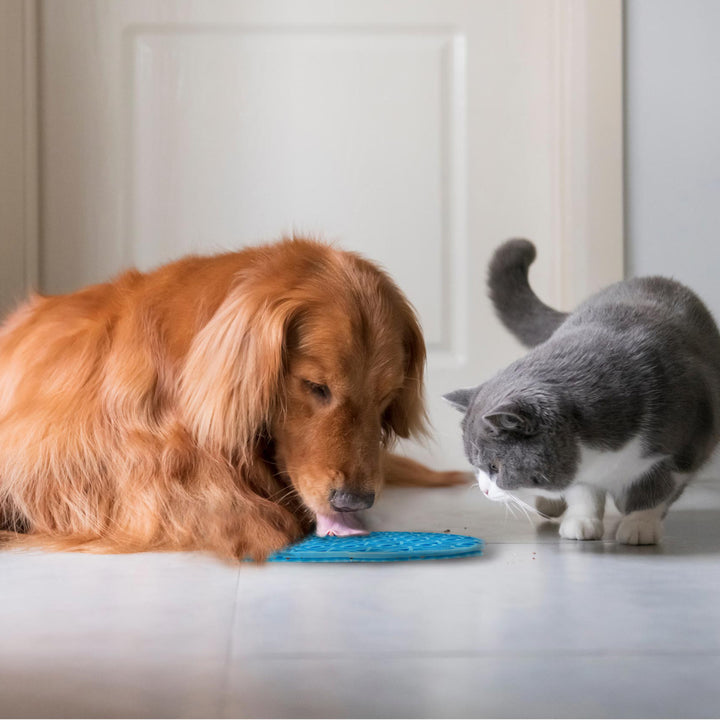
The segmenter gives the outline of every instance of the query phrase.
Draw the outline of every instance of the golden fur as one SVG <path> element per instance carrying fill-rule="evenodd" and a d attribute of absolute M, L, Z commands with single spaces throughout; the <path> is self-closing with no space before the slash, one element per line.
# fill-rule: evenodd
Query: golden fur
<path fill-rule="evenodd" d="M 205 549 L 226 557 L 263 557 L 310 530 L 316 513 L 327 512 L 329 491 L 340 488 L 364 493 L 379 490 L 385 473 L 391 481 L 432 485 L 459 481 L 458 474 L 434 472 L 384 451 L 395 436 L 407 437 L 424 429 L 422 376 L 426 349 L 412 308 L 387 275 L 361 257 L 304 239 L 288 241 L 213 257 L 188 257 L 146 274 L 130 270 L 113 281 L 63 296 L 33 297 L 9 317 L 0 331 L 0 524 L 9 540 L 39 542 L 47 547 L 114 552 L 171 549 Z M 318 396 L 317 383 L 329 386 L 331 398 Z"/>

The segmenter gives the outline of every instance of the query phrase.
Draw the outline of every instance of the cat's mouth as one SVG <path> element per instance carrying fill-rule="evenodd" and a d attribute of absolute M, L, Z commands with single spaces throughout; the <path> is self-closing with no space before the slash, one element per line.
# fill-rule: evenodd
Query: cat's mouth
<path fill-rule="evenodd" d="M 481 488 L 486 497 L 491 500 L 497 502 L 506 502 L 511 499 L 511 495 L 508 493 L 502 490 L 495 485 L 492 485 L 488 488 Z"/>
<path fill-rule="evenodd" d="M 496 482 L 482 470 L 476 469 L 476 476 L 478 485 L 482 492 L 491 500 L 498 502 L 506 502 L 510 501 L 512 496 L 497 486 Z"/>
<path fill-rule="evenodd" d="M 531 511 L 536 514 L 545 519 L 551 519 L 547 515 L 517 496 L 502 489 L 497 486 L 496 482 L 481 470 L 477 470 L 476 475 L 479 487 L 485 496 L 492 501 L 517 506 L 526 511 Z"/>

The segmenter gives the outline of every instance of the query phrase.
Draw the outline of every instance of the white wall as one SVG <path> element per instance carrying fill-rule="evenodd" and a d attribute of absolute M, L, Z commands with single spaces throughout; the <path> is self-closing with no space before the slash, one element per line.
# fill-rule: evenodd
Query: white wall
<path fill-rule="evenodd" d="M 626 91 L 626 266 L 628 275 L 662 274 L 672 276 L 692 287 L 706 302 L 720 321 L 720 0 L 625 0 Z"/>
<path fill-rule="evenodd" d="M 720 314 L 720 0 L 625 0 L 626 208 L 626 271 L 628 275 L 662 274 L 672 276 L 693 288 L 706 302 L 719 322 Z M 718 450 L 713 463 L 701 473 L 708 478 L 717 478 L 720 473 L 720 454 Z"/>

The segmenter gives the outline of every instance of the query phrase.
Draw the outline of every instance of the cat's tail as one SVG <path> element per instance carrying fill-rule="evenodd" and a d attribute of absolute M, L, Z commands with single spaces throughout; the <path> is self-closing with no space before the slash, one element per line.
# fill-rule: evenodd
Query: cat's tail
<path fill-rule="evenodd" d="M 489 264 L 488 277 L 488 286 L 489 294 L 498 316 L 505 326 L 527 347 L 532 347 L 541 343 L 548 339 L 565 319 L 567 315 L 544 304 L 537 296 L 531 288 L 528 281 L 528 269 L 536 257 L 536 248 L 530 241 L 523 239 L 511 239 L 502 244 L 495 252 Z"/>

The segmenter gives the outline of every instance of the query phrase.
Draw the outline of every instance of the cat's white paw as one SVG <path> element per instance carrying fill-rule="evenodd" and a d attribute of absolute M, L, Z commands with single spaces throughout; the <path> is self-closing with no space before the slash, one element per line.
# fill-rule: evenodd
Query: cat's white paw
<path fill-rule="evenodd" d="M 579 540 L 596 540 L 602 538 L 603 534 L 603 521 L 595 517 L 571 515 L 566 517 L 562 522 L 559 529 L 560 536 L 566 539 Z"/>
<path fill-rule="evenodd" d="M 619 543 L 631 545 L 653 545 L 660 542 L 662 535 L 662 524 L 661 520 L 653 518 L 641 518 L 628 516 L 622 519 L 616 531 L 616 539 Z"/>

